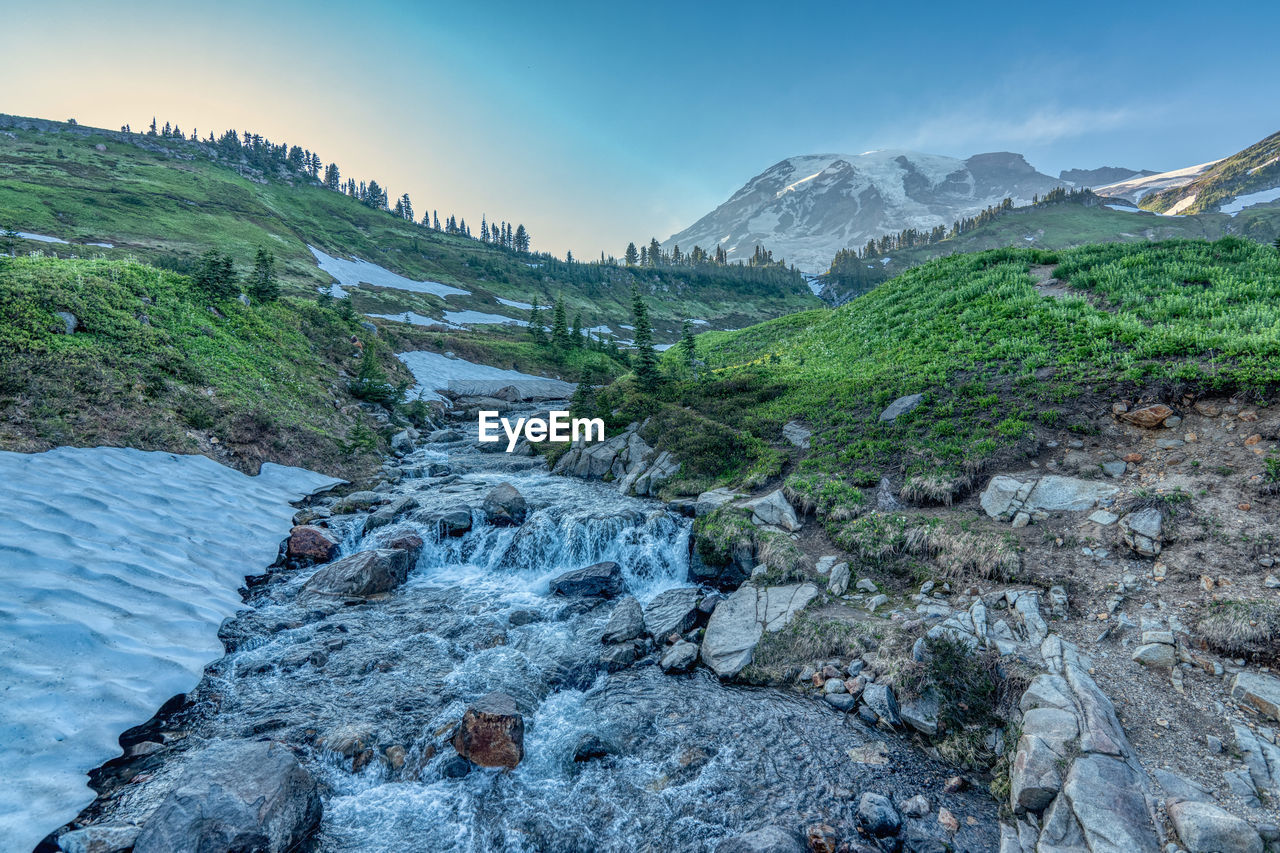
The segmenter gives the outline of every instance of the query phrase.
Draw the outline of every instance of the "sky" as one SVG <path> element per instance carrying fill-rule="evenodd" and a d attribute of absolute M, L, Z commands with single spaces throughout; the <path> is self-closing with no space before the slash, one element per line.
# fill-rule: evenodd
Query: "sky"
<path fill-rule="evenodd" d="M 1246 3 L 1210 8 L 1202 2 L 804 2 L 449 2 L 223 0 L 217 3 L 129 0 L 94 4 L 46 0 L 5 8 L 0 34 L 0 112 L 139 130 L 154 116 L 189 131 L 241 129 L 315 150 L 349 176 L 410 193 L 416 209 L 525 223 L 537 249 L 584 257 L 621 253 L 628 240 L 664 239 L 710 211 L 756 174 L 790 155 L 902 148 L 963 157 L 986 151 L 1020 151 L 1042 172 L 1112 165 L 1165 170 L 1217 159 L 1280 130 L 1280 56 L 1266 34 L 1280 33 L 1280 3 Z"/>

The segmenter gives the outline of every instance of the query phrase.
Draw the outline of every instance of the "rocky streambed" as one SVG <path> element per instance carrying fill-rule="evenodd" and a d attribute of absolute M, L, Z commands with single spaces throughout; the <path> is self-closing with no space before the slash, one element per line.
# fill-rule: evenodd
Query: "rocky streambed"
<path fill-rule="evenodd" d="M 950 771 L 893 734 L 814 696 L 727 684 L 695 661 L 702 630 L 727 600 L 689 580 L 689 520 L 661 503 L 624 496 L 607 485 L 554 476 L 534 457 L 479 452 L 472 436 L 445 430 L 410 448 L 377 488 L 304 507 L 281 563 L 247 590 L 247 608 L 221 626 L 226 655 L 209 666 L 196 690 L 171 700 L 154 719 L 120 737 L 125 755 L 93 772 L 98 801 L 43 843 L 47 850 L 311 849 L 317 851 L 648 850 L 997 850 L 1001 841 L 996 802 L 983 791 L 944 791 Z"/>

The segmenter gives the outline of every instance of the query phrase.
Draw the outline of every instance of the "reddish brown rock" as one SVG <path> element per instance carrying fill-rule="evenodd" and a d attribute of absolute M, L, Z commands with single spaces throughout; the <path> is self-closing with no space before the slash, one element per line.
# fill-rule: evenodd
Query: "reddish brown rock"
<path fill-rule="evenodd" d="M 947 808 L 944 807 L 939 809 L 938 821 L 941 826 L 949 832 L 953 833 L 959 830 L 959 822 L 955 815 Z"/>
<path fill-rule="evenodd" d="M 807 844 L 811 853 L 836 853 L 838 841 L 835 829 L 831 826 L 826 824 L 815 824 L 809 826 L 806 831 Z"/>
<path fill-rule="evenodd" d="M 514 769 L 524 757 L 524 723 L 513 698 L 504 693 L 493 692 L 476 701 L 466 711 L 453 737 L 453 745 L 458 755 L 479 766 L 497 768 Z"/>
<path fill-rule="evenodd" d="M 1243 410 L 1238 414 L 1238 418 L 1242 421 L 1247 422 L 1255 422 L 1260 418 L 1255 410 Z"/>
<path fill-rule="evenodd" d="M 340 549 L 340 542 L 327 530 L 311 525 L 302 525 L 292 528 L 287 545 L 287 556 L 290 562 L 299 565 L 310 565 L 329 562 L 336 558 Z"/>
<path fill-rule="evenodd" d="M 1135 452 L 1127 454 L 1122 457 L 1122 460 L 1127 463 L 1139 463 L 1144 459 L 1143 454 Z"/>
<path fill-rule="evenodd" d="M 1262 440 L 1262 436 L 1256 433 L 1247 437 L 1244 441 L 1244 446 L 1253 446 L 1259 444 Z"/>
<path fill-rule="evenodd" d="M 421 537 L 413 533 L 402 533 L 386 541 L 385 546 L 388 549 L 408 552 L 410 564 L 415 563 L 423 550 L 424 543 Z"/>
<path fill-rule="evenodd" d="M 1156 404 L 1131 411 L 1122 413 L 1117 416 L 1122 420 L 1145 429 L 1154 429 L 1163 424 L 1165 420 L 1174 414 L 1171 408 L 1163 404 Z"/>

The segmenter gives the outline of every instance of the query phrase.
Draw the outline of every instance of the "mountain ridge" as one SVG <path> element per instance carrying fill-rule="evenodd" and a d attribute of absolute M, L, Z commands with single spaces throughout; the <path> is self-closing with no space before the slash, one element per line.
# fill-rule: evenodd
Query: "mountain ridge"
<path fill-rule="evenodd" d="M 869 240 L 910 228 L 929 230 L 978 213 L 1011 197 L 1019 205 L 1030 204 L 1035 198 L 1065 184 L 1063 180 L 1037 171 L 1023 155 L 1013 152 L 986 152 L 960 158 L 902 149 L 882 149 L 855 155 L 834 153 L 799 155 L 783 159 L 752 178 L 719 206 L 664 242 L 664 247 L 723 247 L 731 259 L 748 257 L 759 244 L 805 271 L 823 271 L 839 249 L 862 247 Z"/>

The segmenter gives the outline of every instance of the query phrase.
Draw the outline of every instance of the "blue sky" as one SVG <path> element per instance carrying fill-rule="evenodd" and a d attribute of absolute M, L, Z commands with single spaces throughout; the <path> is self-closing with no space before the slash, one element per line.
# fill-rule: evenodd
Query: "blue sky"
<path fill-rule="evenodd" d="M 613 3 L 251 2 L 192 4 L 138 0 L 94 5 L 49 1 L 6 10 L 0 41 L 0 110 L 105 126 L 144 125 L 153 114 L 189 129 L 246 128 L 317 150 L 351 176 L 375 178 L 423 206 L 478 221 L 481 214 L 525 222 L 538 248 L 587 256 L 620 252 L 628 239 L 664 238 L 707 212 L 753 175 L 790 154 L 905 148 L 959 156 L 994 150 L 1018 150 L 1043 172 L 1104 165 L 1167 169 L 1215 159 L 1280 129 L 1280 53 L 1271 47 L 1280 29 L 1280 4 L 1120 3 Z"/>

